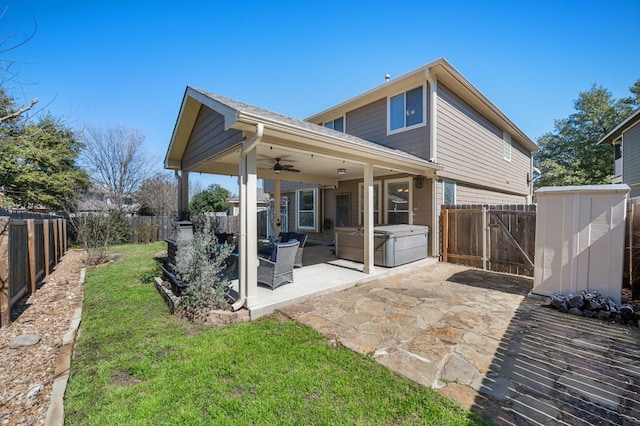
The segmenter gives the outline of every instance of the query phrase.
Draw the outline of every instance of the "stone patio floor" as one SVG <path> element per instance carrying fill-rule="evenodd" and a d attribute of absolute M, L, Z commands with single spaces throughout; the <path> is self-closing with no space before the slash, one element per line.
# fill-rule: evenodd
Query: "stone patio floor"
<path fill-rule="evenodd" d="M 640 331 L 636 328 L 561 313 L 539 306 L 541 299 L 526 297 L 534 282 L 529 278 L 489 272 L 446 263 L 436 263 L 409 269 L 402 273 L 341 291 L 316 297 L 279 310 L 285 315 L 310 326 L 358 353 L 371 355 L 383 365 L 421 384 L 432 387 L 469 409 L 501 425 L 537 424 L 542 425 L 640 425 Z"/>

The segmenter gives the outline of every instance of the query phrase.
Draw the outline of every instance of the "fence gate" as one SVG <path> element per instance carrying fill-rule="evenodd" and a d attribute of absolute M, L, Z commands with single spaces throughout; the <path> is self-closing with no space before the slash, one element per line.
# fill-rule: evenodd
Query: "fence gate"
<path fill-rule="evenodd" d="M 442 255 L 443 261 L 462 264 L 494 271 L 533 276 L 535 247 L 535 224 L 536 218 L 535 205 L 481 206 L 447 206 L 441 209 Z"/>

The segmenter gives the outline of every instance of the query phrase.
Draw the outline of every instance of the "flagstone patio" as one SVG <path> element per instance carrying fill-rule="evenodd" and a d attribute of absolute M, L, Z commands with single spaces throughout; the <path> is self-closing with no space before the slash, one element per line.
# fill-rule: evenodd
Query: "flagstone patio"
<path fill-rule="evenodd" d="M 299 303 L 279 308 L 282 313 L 312 327 L 356 352 L 372 356 L 379 362 L 419 383 L 436 388 L 445 395 L 502 425 L 524 424 L 565 425 L 608 424 L 640 425 L 640 333 L 638 328 L 611 324 L 598 320 L 564 314 L 539 306 L 540 300 L 526 297 L 533 284 L 529 278 L 488 272 L 432 261 L 408 265 L 400 272 L 343 290 L 309 298 Z"/>

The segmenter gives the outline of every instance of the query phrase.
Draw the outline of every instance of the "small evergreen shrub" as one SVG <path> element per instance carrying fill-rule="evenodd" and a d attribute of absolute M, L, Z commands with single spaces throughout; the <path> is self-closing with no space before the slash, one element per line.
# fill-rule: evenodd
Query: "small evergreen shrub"
<path fill-rule="evenodd" d="M 215 235 L 214 230 L 209 222 L 205 221 L 201 230 L 195 233 L 191 241 L 179 242 L 176 257 L 176 276 L 187 285 L 177 313 L 185 318 L 203 321 L 208 315 L 211 310 L 220 309 L 229 309 L 229 304 L 225 295 L 228 279 L 225 270 L 226 266 L 225 261 L 232 254 L 233 246 L 226 244 L 219 244 Z"/>

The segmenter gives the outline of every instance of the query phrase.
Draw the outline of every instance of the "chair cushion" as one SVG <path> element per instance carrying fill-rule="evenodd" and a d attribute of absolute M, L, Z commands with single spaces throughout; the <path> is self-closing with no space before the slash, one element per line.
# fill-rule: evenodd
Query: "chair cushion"
<path fill-rule="evenodd" d="M 288 232 L 280 232 L 278 238 L 280 242 L 284 242 L 288 241 L 290 237 L 290 233 Z"/>
<path fill-rule="evenodd" d="M 292 243 L 299 242 L 296 240 L 290 240 L 288 241 L 279 243 L 275 243 L 273 247 L 273 250 L 270 257 L 269 258 L 270 261 L 275 262 L 276 262 L 277 256 L 277 252 L 278 246 L 284 245 L 288 245 Z"/>

